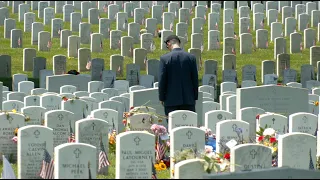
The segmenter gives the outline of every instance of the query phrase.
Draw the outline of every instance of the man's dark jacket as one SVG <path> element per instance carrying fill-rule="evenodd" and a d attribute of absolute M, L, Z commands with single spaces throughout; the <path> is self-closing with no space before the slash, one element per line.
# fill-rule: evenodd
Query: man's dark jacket
<path fill-rule="evenodd" d="M 198 98 L 198 73 L 196 61 L 196 57 L 191 54 L 186 52 L 180 48 L 174 48 L 171 52 L 164 55 L 160 57 L 158 90 L 159 88 L 159 100 L 164 102 L 164 106 L 170 106 L 191 105 L 195 105 L 195 102 Z"/>

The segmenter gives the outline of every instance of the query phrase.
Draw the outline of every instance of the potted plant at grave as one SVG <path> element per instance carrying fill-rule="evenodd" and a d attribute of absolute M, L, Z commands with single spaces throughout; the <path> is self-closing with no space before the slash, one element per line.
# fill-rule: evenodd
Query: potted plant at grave
<path fill-rule="evenodd" d="M 276 137 L 276 131 L 272 128 L 267 128 L 267 124 L 265 127 L 265 128 L 260 127 L 259 131 L 256 132 L 258 139 L 258 144 L 260 144 L 270 147 L 272 151 L 272 167 L 277 167 L 278 159 L 278 141 Z"/>

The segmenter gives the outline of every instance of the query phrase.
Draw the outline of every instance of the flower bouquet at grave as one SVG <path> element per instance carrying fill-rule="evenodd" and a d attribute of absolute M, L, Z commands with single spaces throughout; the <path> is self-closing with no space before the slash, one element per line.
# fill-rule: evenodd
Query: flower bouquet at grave
<path fill-rule="evenodd" d="M 145 120 L 149 122 L 150 126 L 155 123 L 161 123 L 162 121 L 162 119 L 166 119 L 168 117 L 164 116 L 163 116 L 149 110 L 150 107 L 146 106 L 146 105 L 149 101 L 148 102 L 141 106 L 137 107 L 130 107 L 130 108 L 129 112 L 124 112 L 123 115 L 123 123 L 125 127 L 125 131 L 130 131 L 130 117 L 136 114 L 140 114 L 142 113 L 150 115 L 149 119 Z"/>
<path fill-rule="evenodd" d="M 265 127 L 265 128 L 260 127 L 259 131 L 256 132 L 258 139 L 257 138 L 258 143 L 266 146 L 270 148 L 271 148 L 272 152 L 272 165 L 273 167 L 277 167 L 278 157 L 278 141 L 276 137 L 277 136 L 276 131 L 272 128 L 267 128 L 267 124 Z"/>
<path fill-rule="evenodd" d="M 211 129 L 209 129 L 203 126 L 202 126 L 199 128 L 205 131 L 205 145 L 213 147 L 212 148 L 214 152 L 216 149 L 216 138 L 214 134 L 213 135 Z"/>
<path fill-rule="evenodd" d="M 168 156 L 166 154 L 168 151 L 170 143 L 169 140 L 169 136 L 167 130 L 164 126 L 156 124 L 153 124 L 150 129 L 151 129 L 155 136 L 155 143 L 156 159 L 156 163 L 159 164 L 160 164 L 160 162 L 164 163 L 166 166 L 166 167 L 170 166 L 170 160 Z"/>
<path fill-rule="evenodd" d="M 65 101 L 71 100 L 72 103 L 74 101 L 72 100 L 79 99 L 79 97 L 77 97 L 69 98 L 65 96 L 62 96 L 62 100 Z"/>
<path fill-rule="evenodd" d="M 210 145 L 205 147 L 205 152 L 200 155 L 200 158 L 204 160 L 204 171 L 210 174 L 210 173 L 215 172 L 215 173 L 224 172 L 229 172 L 230 170 L 230 152 L 219 153 L 215 153 Z"/>
<path fill-rule="evenodd" d="M 108 134 L 109 144 L 109 153 L 111 153 L 115 154 L 116 148 L 116 137 L 117 133 L 116 135 L 116 130 L 113 130 L 112 132 Z"/>
<path fill-rule="evenodd" d="M 10 113 L 20 114 L 24 116 L 25 118 L 25 122 L 26 122 L 30 121 L 30 117 L 25 115 L 22 113 L 17 112 L 17 110 L 15 109 L 10 110 L 12 111 L 1 111 L 1 113 L 5 113 L 6 115 L 7 120 L 10 122 L 14 119 L 10 116 L 11 115 L 8 113 L 12 112 Z M 18 139 L 17 137 L 18 133 L 19 126 L 18 128 L 17 126 L 14 130 L 14 137 L 12 139 L 13 142 L 16 143 L 17 143 Z"/>

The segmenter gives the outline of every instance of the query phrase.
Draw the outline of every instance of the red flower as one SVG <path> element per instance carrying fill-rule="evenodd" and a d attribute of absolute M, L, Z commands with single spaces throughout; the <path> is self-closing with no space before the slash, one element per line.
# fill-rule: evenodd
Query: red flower
<path fill-rule="evenodd" d="M 131 108 L 130 106 L 130 110 L 134 109 L 133 105 Z"/>
<path fill-rule="evenodd" d="M 169 169 L 170 165 L 170 161 L 168 160 L 163 160 L 163 162 Z"/>
<path fill-rule="evenodd" d="M 271 142 L 269 143 L 275 143 L 276 142 L 276 138 L 274 137 L 270 137 L 269 141 Z"/>
<path fill-rule="evenodd" d="M 277 83 L 278 86 L 282 86 L 282 84 L 281 83 Z"/>
<path fill-rule="evenodd" d="M 256 116 L 256 119 L 259 119 L 260 117 L 260 115 L 258 113 Z"/>
<path fill-rule="evenodd" d="M 127 123 L 126 119 L 123 119 L 122 123 L 123 121 L 123 124 L 127 125 L 125 124 Z"/>
<path fill-rule="evenodd" d="M 264 136 L 260 136 L 258 139 L 259 142 L 263 140 L 264 138 Z"/>
<path fill-rule="evenodd" d="M 230 153 L 226 153 L 224 156 L 224 159 L 228 159 L 229 161 L 230 157 Z"/>
<path fill-rule="evenodd" d="M 66 101 L 69 99 L 67 97 L 63 97 L 63 100 Z"/>

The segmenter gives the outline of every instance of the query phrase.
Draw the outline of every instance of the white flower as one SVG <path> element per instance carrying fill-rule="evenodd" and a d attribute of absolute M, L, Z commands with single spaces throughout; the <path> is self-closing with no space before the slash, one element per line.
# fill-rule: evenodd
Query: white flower
<path fill-rule="evenodd" d="M 204 126 L 202 126 L 199 128 L 205 131 L 208 129 Z"/>
<path fill-rule="evenodd" d="M 272 128 L 268 128 L 264 130 L 263 135 L 266 136 L 268 135 L 271 136 L 275 134 L 275 130 Z"/>

